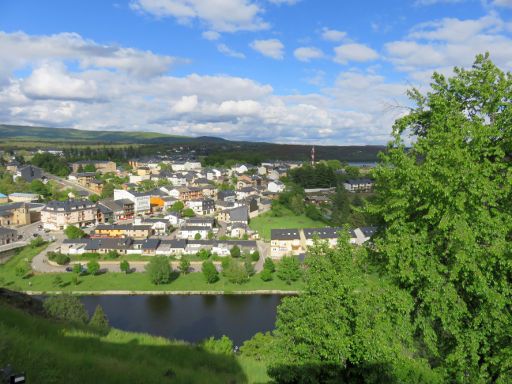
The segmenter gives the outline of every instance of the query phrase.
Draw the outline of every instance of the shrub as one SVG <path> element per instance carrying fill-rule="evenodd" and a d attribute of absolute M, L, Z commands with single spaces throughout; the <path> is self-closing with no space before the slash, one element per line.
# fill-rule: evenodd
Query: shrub
<path fill-rule="evenodd" d="M 210 258 L 211 254 L 211 251 L 207 249 L 200 249 L 196 254 L 196 256 L 202 260 L 206 260 Z"/>
<path fill-rule="evenodd" d="M 53 296 L 46 299 L 43 304 L 46 313 L 51 317 L 62 320 L 70 321 L 78 323 L 85 324 L 88 318 L 86 310 L 84 306 L 76 296 L 72 296 L 67 294 L 57 296 Z"/>
<path fill-rule="evenodd" d="M 232 283 L 237 284 L 243 284 L 249 280 L 249 276 L 243 264 L 236 261 L 232 261 L 229 265 L 227 269 L 225 270 L 224 274 L 228 280 Z"/>
<path fill-rule="evenodd" d="M 169 262 L 168 258 L 164 256 L 155 256 L 146 266 L 146 270 L 149 276 L 152 283 L 157 285 L 162 284 L 166 284 L 170 282 L 171 278 L 172 271 Z"/>
<path fill-rule="evenodd" d="M 130 271 L 130 265 L 128 261 L 126 260 L 122 260 L 120 263 L 120 270 L 126 274 Z"/>
<path fill-rule="evenodd" d="M 233 259 L 229 257 L 225 257 L 221 262 L 222 273 L 224 277 L 225 275 L 226 277 L 226 272 L 230 265 L 233 261 Z"/>
<path fill-rule="evenodd" d="M 302 276 L 302 270 L 301 270 L 299 261 L 293 256 L 289 256 L 287 257 L 283 257 L 279 263 L 277 267 L 277 276 L 288 284 L 292 284 L 290 283 L 296 281 Z"/>
<path fill-rule="evenodd" d="M 213 336 L 203 341 L 202 345 L 203 349 L 209 352 L 218 354 L 231 355 L 233 354 L 233 343 L 230 338 L 224 335 L 219 339 L 215 339 Z"/>
<path fill-rule="evenodd" d="M 183 256 L 181 260 L 180 259 L 179 268 L 180 272 L 184 274 L 188 274 L 189 272 L 190 266 L 191 264 L 189 259 L 184 256 Z"/>
<path fill-rule="evenodd" d="M 249 256 L 244 262 L 244 267 L 246 272 L 248 276 L 253 276 L 255 273 L 254 267 L 250 258 Z"/>
<path fill-rule="evenodd" d="M 251 255 L 252 262 L 253 261 L 255 262 L 259 261 L 260 257 L 260 255 L 258 251 L 254 251 Z"/>
<path fill-rule="evenodd" d="M 241 256 L 241 252 L 240 248 L 236 245 L 231 248 L 230 253 L 233 258 L 237 258 Z"/>
<path fill-rule="evenodd" d="M 100 268 L 100 264 L 95 260 L 91 260 L 91 261 L 87 263 L 87 267 L 88 271 L 91 275 L 95 275 L 99 272 Z"/>
<path fill-rule="evenodd" d="M 38 236 L 29 242 L 31 243 L 29 244 L 31 248 L 36 248 L 41 246 L 45 244 L 45 242 L 41 236 Z"/>
<path fill-rule="evenodd" d="M 77 239 L 85 237 L 85 232 L 79 228 L 73 225 L 68 225 L 64 231 L 64 233 L 68 239 Z"/>
<path fill-rule="evenodd" d="M 107 259 L 111 259 L 113 260 L 118 258 L 119 257 L 119 253 L 117 252 L 118 251 L 112 250 L 108 252 L 105 257 Z"/>
<path fill-rule="evenodd" d="M 264 268 L 260 274 L 260 276 L 261 280 L 267 282 L 267 281 L 271 281 L 273 279 L 272 272 L 269 271 L 271 270 L 265 269 Z"/>
<path fill-rule="evenodd" d="M 47 257 L 48 255 L 48 259 L 55 262 L 60 265 L 63 265 L 69 263 L 70 259 L 69 256 L 66 255 L 59 252 L 48 252 Z"/>
<path fill-rule="evenodd" d="M 215 266 L 212 261 L 204 261 L 202 265 L 202 272 L 205 278 L 207 283 L 210 284 L 217 282 L 219 280 L 219 276 L 218 272 L 215 267 Z"/>
<path fill-rule="evenodd" d="M 240 351 L 243 356 L 248 357 L 254 360 L 259 361 L 265 360 L 266 361 L 271 361 L 273 358 L 273 352 L 272 347 L 274 342 L 274 338 L 270 332 L 262 333 L 258 332 L 250 339 L 245 341 L 241 347 L 240 346 Z"/>
<path fill-rule="evenodd" d="M 99 330 L 107 330 L 110 328 L 109 321 L 101 306 L 97 304 L 97 306 L 94 313 L 89 322 L 89 325 Z"/>
<path fill-rule="evenodd" d="M 275 264 L 271 258 L 266 258 L 264 262 L 263 268 L 268 270 L 272 273 L 275 272 Z"/>

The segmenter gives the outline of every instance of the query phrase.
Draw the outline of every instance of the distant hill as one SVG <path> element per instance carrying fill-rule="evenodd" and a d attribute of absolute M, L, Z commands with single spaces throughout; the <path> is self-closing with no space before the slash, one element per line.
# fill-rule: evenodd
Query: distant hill
<path fill-rule="evenodd" d="M 103 131 L 94 131 L 65 128 L 54 128 L 0 124 L 0 142 L 20 142 L 31 143 L 35 142 L 79 144 L 143 144 L 163 147 L 175 144 L 185 144 L 197 149 L 199 155 L 222 155 L 229 158 L 243 160 L 253 157 L 263 160 L 286 160 L 305 161 L 309 160 L 312 145 L 288 144 L 280 144 L 264 142 L 232 141 L 217 137 L 205 136 L 196 137 L 171 135 L 151 132 Z M 369 162 L 376 161 L 378 153 L 386 148 L 382 146 L 335 146 L 315 145 L 317 160 L 330 159 L 337 159 L 342 161 Z"/>
<path fill-rule="evenodd" d="M 28 126 L 8 125 L 0 124 L 0 140 L 33 141 L 48 141 L 69 142 L 92 143 L 104 142 L 107 143 L 128 143 L 151 144 L 176 143 L 185 142 L 195 142 L 222 141 L 225 139 L 205 137 L 198 138 L 164 134 L 152 132 L 103 131 L 93 131 L 68 128 L 55 128 Z"/>

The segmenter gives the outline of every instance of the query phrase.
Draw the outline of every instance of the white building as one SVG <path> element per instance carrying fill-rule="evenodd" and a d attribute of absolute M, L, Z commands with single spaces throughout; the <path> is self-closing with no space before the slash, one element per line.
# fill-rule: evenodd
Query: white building
<path fill-rule="evenodd" d="M 118 200 L 127 199 L 134 203 L 134 210 L 135 214 L 146 213 L 150 211 L 150 195 L 133 191 L 129 191 L 118 189 L 114 189 L 114 200 Z"/>
<path fill-rule="evenodd" d="M 273 181 L 269 182 L 267 188 L 269 192 L 276 193 L 280 193 L 284 191 L 285 187 L 285 185 L 281 182 L 277 180 L 275 181 Z"/>

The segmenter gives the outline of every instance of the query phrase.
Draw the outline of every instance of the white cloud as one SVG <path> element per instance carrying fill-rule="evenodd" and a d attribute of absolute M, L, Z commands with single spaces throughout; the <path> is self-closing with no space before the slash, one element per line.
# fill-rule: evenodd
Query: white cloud
<path fill-rule="evenodd" d="M 250 0 L 217 0 L 213 1 L 197 0 L 133 0 L 130 4 L 131 8 L 137 11 L 147 13 L 160 18 L 167 17 L 171 17 L 176 18 L 178 22 L 187 24 L 192 21 L 197 20 L 206 25 L 209 29 L 219 32 L 254 31 L 268 29 L 270 24 L 262 20 L 261 16 L 263 9 L 257 4 Z"/>
<path fill-rule="evenodd" d="M 125 48 L 112 45 L 102 45 L 92 41 L 84 39 L 76 33 L 61 33 L 53 35 L 28 35 L 22 32 L 8 33 L 0 31 L 0 52 L 5 53 L 2 58 L 2 64 L 0 68 L 0 84 L 3 72 L 8 72 L 14 68 L 19 68 L 34 63 L 52 60 L 74 60 L 83 68 L 92 68 L 97 67 L 110 68 L 131 73 L 138 76 L 151 76 L 167 72 L 177 60 L 171 56 L 157 55 L 149 51 L 143 51 L 131 48 Z"/>
<path fill-rule="evenodd" d="M 507 7 L 512 8 L 512 0 L 494 0 L 492 4 L 499 7 Z"/>
<path fill-rule="evenodd" d="M 321 35 L 323 39 L 328 41 L 339 42 L 346 38 L 347 34 L 346 32 L 341 31 L 327 28 L 323 28 L 322 31 Z"/>
<path fill-rule="evenodd" d="M 214 31 L 204 31 L 202 34 L 203 38 L 208 39 L 206 40 L 214 41 L 219 39 L 220 38 L 220 34 L 218 32 Z"/>
<path fill-rule="evenodd" d="M 295 48 L 294 55 L 299 61 L 308 62 L 313 59 L 317 59 L 325 57 L 323 51 L 317 48 L 313 47 L 300 47 L 296 49 Z"/>
<path fill-rule="evenodd" d="M 218 51 L 228 56 L 236 58 L 243 59 L 245 58 L 245 55 L 242 53 L 234 50 L 230 48 L 225 44 L 218 44 L 217 47 Z"/>
<path fill-rule="evenodd" d="M 283 59 L 284 55 L 284 46 L 279 40 L 275 39 L 270 39 L 266 40 L 254 40 L 250 45 L 251 48 L 255 50 L 268 57 L 279 60 Z"/>
<path fill-rule="evenodd" d="M 189 113 L 195 110 L 198 104 L 198 99 L 197 95 L 192 95 L 190 96 L 182 96 L 181 99 L 172 106 L 172 110 L 177 113 Z"/>
<path fill-rule="evenodd" d="M 30 98 L 39 99 L 56 99 L 79 100 L 91 100 L 97 97 L 97 88 L 95 82 L 91 80 L 86 80 L 72 75 L 67 72 L 63 64 L 57 63 L 48 63 L 34 70 L 30 76 L 22 82 L 21 86 L 24 94 Z"/>
<path fill-rule="evenodd" d="M 335 54 L 334 61 L 341 64 L 346 64 L 351 61 L 362 62 L 376 60 L 379 56 L 376 51 L 369 47 L 365 45 L 356 43 L 351 43 L 338 46 L 339 47 L 334 48 Z"/>

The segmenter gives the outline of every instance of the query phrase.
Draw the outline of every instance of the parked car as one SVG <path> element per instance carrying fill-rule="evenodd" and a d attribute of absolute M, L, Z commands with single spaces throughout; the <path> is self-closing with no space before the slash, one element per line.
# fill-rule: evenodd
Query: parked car
<path fill-rule="evenodd" d="M 66 272 L 72 272 L 73 270 L 73 268 L 69 266 L 65 268 Z"/>

